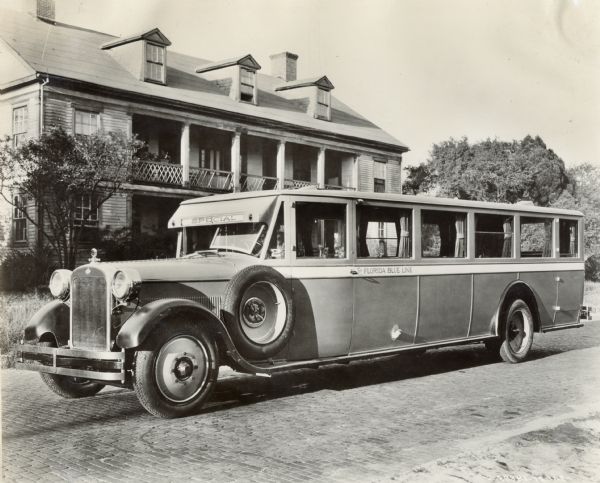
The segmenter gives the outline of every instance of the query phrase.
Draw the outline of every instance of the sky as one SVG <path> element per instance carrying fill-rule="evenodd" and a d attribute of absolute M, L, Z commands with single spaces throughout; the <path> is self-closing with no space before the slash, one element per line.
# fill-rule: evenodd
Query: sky
<path fill-rule="evenodd" d="M 335 84 L 334 95 L 411 148 L 404 158 L 408 165 L 425 161 L 433 143 L 466 136 L 473 142 L 488 138 L 504 140 L 520 139 L 529 134 L 540 136 L 570 167 L 586 161 L 600 166 L 600 2 L 596 0 L 170 0 L 56 0 L 57 20 L 117 35 L 126 35 L 157 26 L 172 42 L 171 50 L 215 60 L 251 53 L 262 66 L 262 73 L 270 73 L 269 55 L 286 50 L 298 54 L 298 78 L 325 75 Z"/>

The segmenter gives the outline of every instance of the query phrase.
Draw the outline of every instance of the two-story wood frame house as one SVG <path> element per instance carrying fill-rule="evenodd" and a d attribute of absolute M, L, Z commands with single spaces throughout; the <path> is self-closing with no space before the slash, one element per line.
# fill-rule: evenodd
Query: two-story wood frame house
<path fill-rule="evenodd" d="M 53 1 L 38 0 L 35 11 L 1 11 L 0 20 L 0 132 L 9 134 L 16 144 L 53 126 L 61 126 L 67 131 L 84 135 L 97 130 L 133 132 L 146 143 L 157 159 L 141 163 L 121 192 L 106 202 L 90 220 L 100 228 L 116 229 L 129 226 L 136 233 L 157 233 L 165 228 L 168 217 L 182 199 L 224 192 L 313 186 L 325 189 L 350 189 L 401 192 L 401 156 L 407 147 L 331 95 L 335 85 L 324 75 L 297 80 L 297 55 L 287 52 L 271 55 L 270 75 L 263 74 L 261 66 L 251 54 L 215 62 L 174 52 L 165 34 L 158 28 L 120 38 L 55 21 Z M 28 245 L 36 239 L 35 230 L 13 209 L 12 246 Z"/>

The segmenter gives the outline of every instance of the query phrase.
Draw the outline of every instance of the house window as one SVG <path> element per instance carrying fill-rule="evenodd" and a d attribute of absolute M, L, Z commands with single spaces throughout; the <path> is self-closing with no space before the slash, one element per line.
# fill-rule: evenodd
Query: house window
<path fill-rule="evenodd" d="M 74 130 L 76 135 L 89 135 L 94 134 L 99 130 L 98 124 L 99 116 L 97 113 L 79 110 L 75 110 L 75 128 Z"/>
<path fill-rule="evenodd" d="M 386 162 L 375 161 L 374 166 L 374 192 L 386 192 L 386 174 L 387 166 Z"/>
<path fill-rule="evenodd" d="M 318 88 L 317 91 L 317 107 L 316 111 L 317 117 L 329 120 L 330 116 L 330 92 L 324 89 Z"/>
<path fill-rule="evenodd" d="M 26 201 L 24 197 L 20 195 L 16 195 L 13 200 L 13 218 L 14 240 L 17 242 L 23 242 L 27 240 L 27 222 L 25 213 L 26 209 Z"/>
<path fill-rule="evenodd" d="M 89 195 L 83 195 L 77 202 L 75 207 L 74 220 L 76 226 L 91 227 L 98 227 L 98 209 L 95 199 Z"/>
<path fill-rule="evenodd" d="M 249 102 L 254 102 L 255 78 L 256 75 L 255 72 L 247 69 L 241 68 L 240 71 L 240 97 L 242 101 Z"/>
<path fill-rule="evenodd" d="M 165 51 L 164 47 L 156 45 L 150 43 L 146 43 L 146 54 L 145 75 L 145 79 L 161 83 L 164 83 L 165 75 Z"/>
<path fill-rule="evenodd" d="M 22 144 L 25 140 L 27 135 L 27 131 L 28 113 L 27 106 L 24 106 L 13 109 L 13 144 L 15 148 Z"/>

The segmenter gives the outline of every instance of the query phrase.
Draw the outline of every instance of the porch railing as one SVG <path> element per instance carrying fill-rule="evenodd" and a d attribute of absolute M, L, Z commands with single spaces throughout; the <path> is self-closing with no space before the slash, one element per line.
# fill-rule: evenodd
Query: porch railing
<path fill-rule="evenodd" d="M 190 168 L 189 175 L 189 188 L 197 188 L 226 191 L 231 191 L 233 188 L 233 173 L 229 171 L 224 171 L 205 168 Z"/>
<path fill-rule="evenodd" d="M 241 191 L 253 191 L 274 190 L 278 189 L 278 179 L 275 177 L 262 176 L 258 175 L 242 174 L 240 178 Z"/>
<path fill-rule="evenodd" d="M 317 188 L 318 184 L 314 182 L 309 181 L 289 179 L 285 179 L 284 186 L 287 189 L 296 189 L 308 187 L 312 187 Z"/>
<path fill-rule="evenodd" d="M 132 173 L 132 179 L 135 181 L 139 181 L 160 184 L 174 185 L 181 186 L 183 183 L 183 173 L 182 166 L 177 164 L 172 164 L 161 162 L 142 161 L 134 165 Z"/>
<path fill-rule="evenodd" d="M 332 190 L 339 190 L 350 191 L 354 191 L 357 189 L 356 188 L 348 186 L 326 184 L 325 187 L 325 189 Z"/>

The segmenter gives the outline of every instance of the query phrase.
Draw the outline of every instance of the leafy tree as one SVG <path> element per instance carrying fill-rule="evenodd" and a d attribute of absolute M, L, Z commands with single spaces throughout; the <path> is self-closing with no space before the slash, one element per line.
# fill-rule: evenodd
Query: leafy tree
<path fill-rule="evenodd" d="M 37 227 L 43 239 L 55 252 L 59 265 L 71 269 L 75 267 L 77 254 L 84 231 L 83 226 L 90 216 L 94 212 L 113 195 L 130 176 L 132 164 L 136 162 L 135 153 L 144 145 L 139 140 L 128 138 L 122 133 L 98 133 L 87 136 L 71 135 L 60 129 L 54 129 L 13 149 L 8 137 L 0 145 L 0 193 L 8 203 L 13 204 L 12 194 L 18 193 L 26 199 L 35 202 L 39 216 L 26 209 L 24 214 L 28 221 Z M 91 200 L 91 210 L 82 209 L 83 199 Z"/>
<path fill-rule="evenodd" d="M 434 144 L 427 162 L 416 168 L 410 169 L 404 186 L 407 192 L 432 192 L 444 196 L 466 199 L 513 203 L 520 200 L 527 199 L 538 205 L 547 206 L 558 198 L 560 194 L 568 185 L 568 179 L 563 161 L 538 137 L 527 136 L 523 140 L 508 142 L 488 139 L 471 145 L 466 137 L 459 140 L 452 139 Z"/>
<path fill-rule="evenodd" d="M 570 189 L 563 191 L 560 196 L 552 205 L 559 208 L 574 209 L 582 211 L 585 217 L 584 234 L 584 249 L 586 256 L 595 255 L 600 255 L 600 191 L 598 188 L 600 185 L 600 168 L 587 163 L 576 166 L 568 170 L 568 175 L 570 179 L 571 183 Z"/>

